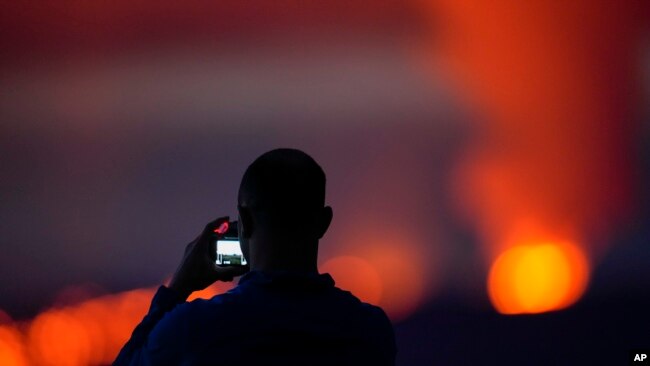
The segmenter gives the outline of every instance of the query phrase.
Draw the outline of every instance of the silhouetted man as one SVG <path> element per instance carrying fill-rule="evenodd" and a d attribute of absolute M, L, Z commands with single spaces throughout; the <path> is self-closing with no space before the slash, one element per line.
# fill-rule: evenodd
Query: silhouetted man
<path fill-rule="evenodd" d="M 350 293 L 336 288 L 329 274 L 319 274 L 317 268 L 318 241 L 327 230 L 332 218 L 332 209 L 325 205 L 325 175 L 320 166 L 307 154 L 295 149 L 278 149 L 263 154 L 248 167 L 240 185 L 238 201 L 240 241 L 243 253 L 250 265 L 250 271 L 241 278 L 236 288 L 207 300 L 185 301 L 192 292 L 206 287 L 218 280 L 229 281 L 247 271 L 239 267 L 218 267 L 210 254 L 210 242 L 215 239 L 213 230 L 228 218 L 222 218 L 208 224 L 201 235 L 187 246 L 184 257 L 168 287 L 161 286 L 152 301 L 150 311 L 136 328 L 116 360 L 116 365 L 394 365 L 396 349 L 391 324 L 383 311 L 378 307 L 361 302 Z"/>

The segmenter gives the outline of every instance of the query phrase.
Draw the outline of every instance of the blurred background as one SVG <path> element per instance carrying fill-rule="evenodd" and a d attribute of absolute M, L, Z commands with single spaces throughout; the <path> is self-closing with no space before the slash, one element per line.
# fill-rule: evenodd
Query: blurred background
<path fill-rule="evenodd" d="M 4 2 L 0 16 L 0 365 L 109 365 L 146 311 L 155 289 L 173 273 L 185 247 L 213 217 L 236 214 L 236 194 L 243 171 L 258 155 L 277 147 L 301 148 L 320 162 L 328 177 L 327 201 L 335 213 L 332 227 L 320 245 L 320 271 L 332 273 L 339 286 L 385 308 L 395 326 L 399 365 L 625 364 L 631 349 L 650 347 L 650 194 L 650 6 L 642 1 L 535 1 L 403 0 L 184 2 L 142 0 L 102 2 L 62 1 Z M 217 284 L 194 296 L 209 297 L 234 285 Z"/>

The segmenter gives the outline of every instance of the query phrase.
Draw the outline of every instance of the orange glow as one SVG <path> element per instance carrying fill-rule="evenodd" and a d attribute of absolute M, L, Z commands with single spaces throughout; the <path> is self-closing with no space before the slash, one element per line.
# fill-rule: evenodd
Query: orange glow
<path fill-rule="evenodd" d="M 635 95 L 639 76 L 635 55 L 642 36 L 642 24 L 638 4 L 583 0 L 571 2 L 535 1 L 518 2 L 502 1 L 439 0 L 434 2 L 423 2 L 438 25 L 436 29 L 436 56 L 451 72 L 464 102 L 470 106 L 477 124 L 468 147 L 460 159 L 452 178 L 454 197 L 462 215 L 477 228 L 486 263 L 492 263 L 488 291 L 495 307 L 502 313 L 532 313 L 565 307 L 576 301 L 587 285 L 588 271 L 584 251 L 597 260 L 607 250 L 593 241 L 605 242 L 610 230 L 630 213 L 632 185 L 630 139 L 634 130 Z M 532 223 L 538 233 L 513 242 L 513 233 L 521 231 L 522 222 Z M 568 238 L 581 246 L 528 240 L 535 238 Z"/>
<path fill-rule="evenodd" d="M 101 316 L 108 317 L 109 321 L 104 321 L 106 327 L 104 331 L 106 332 L 105 344 L 106 350 L 104 358 L 104 362 L 112 362 L 121 348 L 128 339 L 135 326 L 140 322 L 148 310 L 150 302 L 154 294 L 154 289 L 139 289 L 121 293 L 105 298 L 98 299 L 103 308 Z"/>
<path fill-rule="evenodd" d="M 586 287 L 588 276 L 587 260 L 581 250 L 574 245 L 562 243 L 540 243 L 542 244 L 514 246 L 502 253 L 493 263 L 488 280 L 488 291 L 493 304 L 499 312 L 506 314 L 531 313 L 537 313 L 561 309 L 574 303 L 582 294 Z"/>
<path fill-rule="evenodd" d="M 39 365 L 50 365 L 71 366 L 89 364 L 90 358 L 90 340 L 81 322 L 73 317 L 65 311 L 61 310 L 54 310 L 40 314 L 30 326 L 29 335 L 30 346 Z"/>
<path fill-rule="evenodd" d="M 329 260 L 319 267 L 321 272 L 331 274 L 336 282 L 336 286 L 340 288 L 351 292 L 361 300 L 368 303 L 375 304 L 379 303 L 382 293 L 382 282 L 375 268 L 366 261 L 360 258 L 351 256 L 340 256 Z"/>
<path fill-rule="evenodd" d="M 372 248 L 368 248 L 368 260 L 377 269 L 385 289 L 383 293 L 382 300 L 378 303 L 395 322 L 404 319 L 413 313 L 421 303 L 423 299 L 424 289 L 424 275 L 417 261 L 414 257 L 418 252 L 414 250 L 408 251 L 408 244 L 400 247 L 392 245 L 378 245 Z"/>
<path fill-rule="evenodd" d="M 22 336 L 18 330 L 11 326 L 7 325 L 0 325 L 0 364 L 4 366 L 24 366 L 28 365 L 22 342 Z"/>
<path fill-rule="evenodd" d="M 112 295 L 106 295 L 82 301 L 76 304 L 44 311 L 22 327 L 15 327 L 9 317 L 0 312 L 0 321 L 10 323 L 0 325 L 0 365 L 16 366 L 33 365 L 82 366 L 111 364 L 135 327 L 142 319 L 147 312 L 155 289 L 139 289 Z M 220 282 L 193 294 L 189 300 L 197 298 L 209 298 L 233 287 L 233 283 L 224 283 Z"/>
<path fill-rule="evenodd" d="M 93 365 L 104 363 L 109 360 L 117 351 L 117 345 L 111 342 L 108 330 L 109 326 L 106 322 L 109 321 L 114 324 L 121 321 L 118 319 L 114 319 L 117 315 L 112 314 L 110 306 L 101 301 L 88 301 L 75 308 L 72 312 L 74 316 L 83 326 L 89 345 L 90 352 L 88 362 L 88 364 Z"/>
<path fill-rule="evenodd" d="M 217 282 L 203 290 L 193 292 L 189 297 L 187 301 L 191 301 L 195 299 L 209 299 L 218 294 L 226 292 L 235 286 L 233 282 Z"/>
<path fill-rule="evenodd" d="M 383 227 L 375 228 L 371 226 L 364 228 L 357 226 L 349 231 L 345 241 L 353 245 L 344 249 L 350 256 L 335 257 L 320 267 L 323 272 L 332 271 L 338 286 L 344 289 L 349 289 L 356 295 L 362 299 L 376 296 L 380 299 L 376 302 L 368 301 L 382 307 L 391 320 L 395 322 L 405 319 L 415 311 L 425 298 L 427 282 L 431 277 L 426 271 L 427 267 L 424 261 L 428 260 L 431 266 L 434 262 L 430 257 L 431 253 L 425 251 L 414 237 L 405 232 L 399 232 L 393 226 L 387 229 Z"/>

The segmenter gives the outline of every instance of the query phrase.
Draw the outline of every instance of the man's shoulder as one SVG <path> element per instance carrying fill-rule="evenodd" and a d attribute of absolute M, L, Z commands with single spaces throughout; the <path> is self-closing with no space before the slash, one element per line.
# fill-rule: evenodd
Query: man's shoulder
<path fill-rule="evenodd" d="M 168 324 L 167 328 L 175 329 L 179 334 L 183 334 L 191 338 L 207 338 L 215 337 L 218 333 L 208 330 L 214 328 L 214 324 L 219 324 L 227 328 L 232 321 L 234 326 L 235 319 L 240 319 L 243 314 L 241 307 L 237 306 L 237 296 L 226 292 L 215 296 L 209 299 L 199 298 L 178 305 L 168 313 L 165 316 L 162 320 L 162 324 Z"/>
<path fill-rule="evenodd" d="M 188 311 L 197 312 L 213 312 L 217 309 L 224 311 L 237 309 L 242 301 L 240 292 L 235 289 L 215 295 L 210 298 L 197 298 L 187 302 L 183 305 Z"/>
<path fill-rule="evenodd" d="M 233 311 L 237 311 L 238 295 L 229 292 L 225 292 L 214 296 L 208 299 L 204 298 L 198 298 L 179 304 L 165 316 L 171 320 L 175 320 L 180 322 L 193 323 L 202 323 L 215 317 L 226 316 Z"/>
<path fill-rule="evenodd" d="M 344 303 L 349 306 L 354 307 L 364 312 L 374 316 L 385 317 L 385 313 L 382 308 L 376 305 L 369 303 L 363 301 L 357 297 L 349 291 L 342 289 L 338 287 L 333 287 L 333 295 L 337 298 L 339 302 Z"/>
<path fill-rule="evenodd" d="M 364 334 L 368 331 L 383 334 L 392 330 L 392 325 L 387 315 L 381 307 L 363 301 L 350 292 L 335 286 L 333 286 L 328 293 L 319 306 L 325 310 L 330 316 L 342 319 L 351 328 L 357 328 L 364 329 Z"/>

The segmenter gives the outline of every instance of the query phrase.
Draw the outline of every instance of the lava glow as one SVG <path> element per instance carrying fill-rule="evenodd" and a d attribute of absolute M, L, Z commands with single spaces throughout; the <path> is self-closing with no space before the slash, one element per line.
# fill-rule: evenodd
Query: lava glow
<path fill-rule="evenodd" d="M 332 267 L 334 279 L 344 290 L 349 281 L 355 282 L 362 300 L 367 299 L 372 303 L 371 295 L 381 288 L 379 300 L 375 304 L 383 308 L 392 321 L 397 322 L 410 316 L 423 302 L 430 284 L 426 282 L 427 276 L 425 260 L 416 254 L 420 248 L 417 241 L 410 238 L 406 234 L 399 236 L 394 233 L 381 235 L 379 230 L 368 230 L 363 236 L 363 240 L 351 240 L 352 245 L 347 249 L 357 258 L 361 258 L 368 265 L 352 269 L 346 269 L 343 273 L 347 278 L 335 276 L 341 264 Z M 364 284 L 360 283 L 364 281 L 369 281 Z M 335 258 L 334 261 L 342 261 Z"/>
<path fill-rule="evenodd" d="M 587 284 L 588 272 L 587 260 L 581 250 L 574 245 L 562 243 L 542 243 L 538 244 L 514 246 L 503 253 L 496 259 L 491 269 L 488 281 L 488 287 L 490 298 L 498 311 L 505 314 L 536 313 L 559 309 L 563 308 L 575 302 L 583 293 Z"/>
<path fill-rule="evenodd" d="M 375 304 L 379 303 L 382 293 L 382 283 L 378 273 L 368 262 L 361 258 L 350 256 L 341 256 L 330 259 L 320 267 L 320 273 L 329 273 L 334 278 L 337 287 L 351 292 L 361 300 L 368 303 Z"/>
<path fill-rule="evenodd" d="M 34 319 L 24 322 L 14 322 L 8 319 L 6 324 L 0 324 L 0 365 L 9 366 L 41 365 L 72 366 L 104 365 L 112 362 L 121 348 L 125 344 L 134 328 L 142 319 L 146 313 L 155 289 L 139 289 L 116 294 L 96 297 L 71 305 L 49 309 L 37 315 Z M 191 300 L 197 298 L 209 298 L 232 287 L 232 283 L 218 283 L 192 295 Z"/>
<path fill-rule="evenodd" d="M 476 228 L 486 264 L 491 267 L 487 290 L 496 309 L 504 313 L 527 313 L 548 311 L 564 307 L 576 301 L 585 290 L 589 269 L 585 257 L 598 259 L 606 252 L 603 244 L 613 228 L 629 214 L 631 202 L 632 143 L 635 84 L 640 72 L 633 65 L 642 35 L 640 3 L 581 0 L 569 2 L 542 1 L 500 1 L 440 0 L 426 3 L 439 26 L 436 30 L 436 54 L 450 70 L 463 98 L 475 114 L 476 128 L 452 180 L 452 189 L 462 215 Z M 572 240 L 575 245 L 533 240 L 511 241 L 522 221 L 533 222 L 542 234 L 540 238 L 562 238 Z"/>
<path fill-rule="evenodd" d="M 8 325 L 0 325 L 0 364 L 11 366 L 23 366 L 28 364 L 24 347 L 22 340 L 22 334 L 14 326 Z"/>

